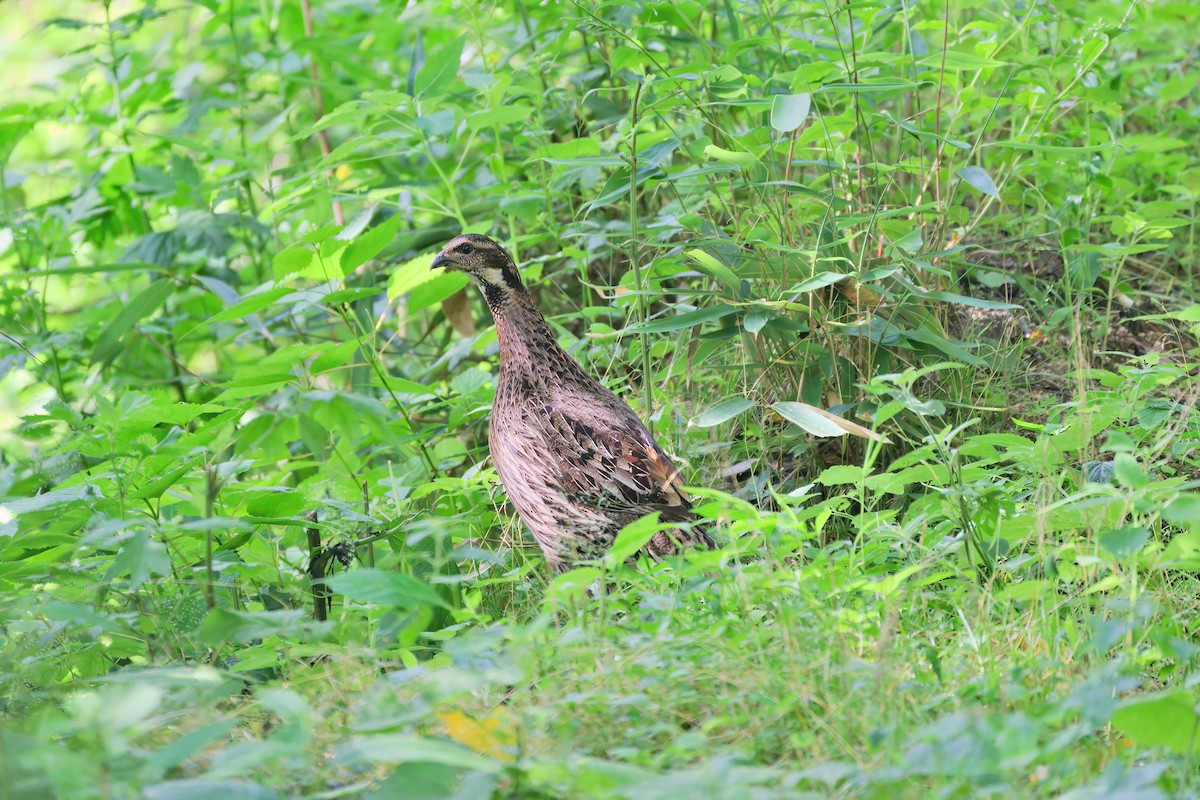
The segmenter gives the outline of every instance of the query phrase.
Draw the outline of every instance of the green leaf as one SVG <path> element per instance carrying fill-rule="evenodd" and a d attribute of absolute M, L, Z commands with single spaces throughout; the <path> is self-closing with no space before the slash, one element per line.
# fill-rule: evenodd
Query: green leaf
<path fill-rule="evenodd" d="M 978 70 L 989 69 L 1006 66 L 1008 62 L 1001 61 L 960 50 L 947 50 L 944 54 L 940 52 L 932 53 L 921 59 L 920 63 L 939 70 L 944 64 L 945 69 L 949 71 Z"/>
<path fill-rule="evenodd" d="M 764 311 L 758 310 L 754 310 L 745 314 L 742 321 L 743 330 L 752 334 L 756 334 L 762 330 L 770 320 L 770 316 Z"/>
<path fill-rule="evenodd" d="M 1121 562 L 1127 561 L 1139 552 L 1149 539 L 1151 533 L 1143 526 L 1126 526 L 1121 528 L 1102 532 L 1098 538 L 1100 546 Z"/>
<path fill-rule="evenodd" d="M 445 274 L 444 270 L 439 269 L 435 270 L 430 266 L 435 254 L 431 252 L 427 252 L 410 259 L 394 269 L 388 280 L 387 295 L 389 300 L 394 300 L 412 291 L 416 288 Z"/>
<path fill-rule="evenodd" d="M 783 418 L 813 435 L 820 437 L 831 437 L 847 435 L 847 431 L 809 406 L 798 402 L 783 401 L 774 404 L 770 407 Z"/>
<path fill-rule="evenodd" d="M 246 780 L 226 779 L 183 778 L 146 786 L 141 795 L 148 800 L 207 800 L 218 797 L 222 800 L 277 800 L 280 796 L 276 790 Z"/>
<path fill-rule="evenodd" d="M 770 120 L 771 127 L 782 133 L 790 133 L 799 127 L 804 121 L 809 113 L 811 102 L 811 95 L 807 93 L 800 94 L 778 94 L 773 96 Z"/>
<path fill-rule="evenodd" d="M 1114 457 L 1113 474 L 1119 484 L 1131 489 L 1138 489 L 1143 488 L 1149 484 L 1149 479 L 1143 470 L 1136 457 L 1128 453 L 1119 453 Z"/>
<path fill-rule="evenodd" d="M 354 738 L 344 754 L 344 758 L 351 762 L 392 763 L 403 763 L 416 762 L 442 764 L 460 769 L 482 772 L 499 772 L 503 767 L 503 763 L 494 758 L 479 754 L 466 747 L 455 742 L 421 737 L 405 734 L 377 734 Z"/>
<path fill-rule="evenodd" d="M 866 471 L 862 466 L 850 465 L 835 465 L 824 469 L 817 478 L 817 482 L 825 486 L 844 485 L 856 485 L 866 477 Z"/>
<path fill-rule="evenodd" d="M 469 285 L 470 281 L 469 277 L 464 273 L 455 271 L 442 271 L 442 273 L 414 287 L 409 294 L 408 301 L 408 311 L 413 312 L 434 305 L 451 296 Z"/>
<path fill-rule="evenodd" d="M 366 233 L 354 239 L 346 249 L 341 258 L 342 275 L 348 275 L 359 266 L 376 255 L 395 238 L 401 219 L 401 214 L 395 214 Z"/>
<path fill-rule="evenodd" d="M 112 560 L 105 574 L 105 579 L 110 580 L 119 576 L 128 576 L 127 590 L 135 590 L 143 585 L 151 575 L 165 576 L 171 574 L 171 562 L 165 546 L 160 542 L 154 540 L 149 529 L 140 527 L 129 531 L 117 554 Z"/>
<path fill-rule="evenodd" d="M 296 516 L 305 511 L 308 505 L 307 501 L 303 494 L 291 490 L 257 492 L 247 504 L 247 514 L 256 517 L 276 518 Z"/>
<path fill-rule="evenodd" d="M 652 320 L 630 326 L 624 329 L 623 333 L 627 334 L 640 333 L 658 333 L 672 331 L 694 326 L 726 316 L 735 312 L 736 307 L 724 304 L 719 304 L 668 317 Z"/>
<path fill-rule="evenodd" d="M 1165 520 L 1173 524 L 1184 525 L 1191 527 L 1200 526 L 1200 494 L 1192 493 L 1184 493 L 1177 497 L 1163 509 L 1162 515 Z"/>
<path fill-rule="evenodd" d="M 685 250 L 685 254 L 694 260 L 705 273 L 717 278 L 733 291 L 737 292 L 740 286 L 740 281 L 734 272 L 727 266 L 723 264 L 710 254 L 700 249 Z"/>
<path fill-rule="evenodd" d="M 732 151 L 721 148 L 714 145 L 707 145 L 704 151 L 705 156 L 720 163 L 729 164 L 745 169 L 751 168 L 759 164 L 759 159 L 748 152 Z"/>
<path fill-rule="evenodd" d="M 971 165 L 960 168 L 956 174 L 964 181 L 984 194 L 997 199 L 1001 199 L 995 183 L 987 172 L 978 166 Z"/>
<path fill-rule="evenodd" d="M 815 291 L 838 282 L 848 277 L 846 274 L 834 272 L 821 272 L 801 282 L 800 284 L 790 291 L 790 293 L 805 293 Z"/>
<path fill-rule="evenodd" d="M 420 606 L 435 606 L 447 608 L 446 603 L 432 586 L 412 576 L 397 572 L 363 568 L 337 574 L 325 580 L 326 585 L 335 592 L 357 602 L 405 608 Z"/>
<path fill-rule="evenodd" d="M 297 291 L 290 287 L 273 287 L 244 296 L 241 301 L 212 316 L 208 319 L 209 323 L 240 319 L 254 314 L 284 297 Z"/>
<path fill-rule="evenodd" d="M 307 622 L 308 612 L 302 609 L 253 612 L 216 608 L 211 610 L 194 634 L 198 642 L 215 647 L 228 642 L 243 642 L 275 636 L 295 635 Z"/>
<path fill-rule="evenodd" d="M 446 91 L 455 80 L 460 66 L 463 48 L 466 36 L 462 35 L 443 46 L 427 60 L 416 76 L 413 84 L 415 96 L 434 95 Z"/>
<path fill-rule="evenodd" d="M 174 281 L 164 278 L 152 283 L 137 295 L 112 318 L 97 337 L 91 356 L 92 364 L 108 365 L 120 351 L 122 339 L 139 321 L 151 315 L 162 305 L 175 289 Z"/>
<path fill-rule="evenodd" d="M 618 533 L 603 560 L 611 567 L 620 564 L 643 548 L 655 534 L 671 526 L 659 523 L 659 512 L 654 512 L 638 519 L 623 527 Z"/>
<path fill-rule="evenodd" d="M 715 426 L 743 413 L 754 406 L 753 400 L 743 397 L 736 397 L 722 401 L 696 416 L 688 423 L 690 427 L 706 428 Z"/>
<path fill-rule="evenodd" d="M 485 110 L 468 113 L 465 117 L 466 124 L 472 131 L 477 131 L 494 126 L 503 126 L 516 122 L 529 121 L 534 118 L 534 110 L 529 106 L 517 104 L 509 106 L 501 106 Z"/>
<path fill-rule="evenodd" d="M 276 281 L 281 280 L 288 275 L 306 270 L 315 259 L 315 252 L 312 246 L 302 243 L 298 243 L 286 248 L 275 256 L 273 260 L 273 274 Z"/>
<path fill-rule="evenodd" d="M 1144 748 L 1163 747 L 1183 757 L 1193 751 L 1200 723 L 1196 710 L 1196 699 L 1190 691 L 1176 690 L 1134 697 L 1124 701 L 1114 713 L 1111 720 L 1112 726 Z"/>

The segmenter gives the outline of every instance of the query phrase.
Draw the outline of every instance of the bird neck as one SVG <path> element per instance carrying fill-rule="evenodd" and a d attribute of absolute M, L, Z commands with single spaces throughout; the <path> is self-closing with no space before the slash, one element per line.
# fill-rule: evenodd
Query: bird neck
<path fill-rule="evenodd" d="M 509 287 L 484 286 L 484 294 L 493 316 L 502 362 L 515 365 L 528 363 L 536 359 L 550 357 L 561 351 L 554 333 L 523 286 Z"/>

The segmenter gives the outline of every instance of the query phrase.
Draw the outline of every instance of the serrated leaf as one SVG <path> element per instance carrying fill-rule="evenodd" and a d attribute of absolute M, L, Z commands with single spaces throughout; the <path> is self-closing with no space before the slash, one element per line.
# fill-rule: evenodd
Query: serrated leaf
<path fill-rule="evenodd" d="M 414 79 L 414 94 L 418 96 L 429 94 L 437 94 L 446 90 L 456 78 L 460 66 L 465 36 L 460 36 L 443 46 L 427 59 L 424 65 Z"/>
<path fill-rule="evenodd" d="M 289 294 L 294 293 L 295 289 L 288 287 L 273 287 L 244 297 L 241 301 L 216 314 L 208 319 L 209 323 L 238 319 L 254 314 Z"/>
<path fill-rule="evenodd" d="M 389 300 L 394 300 L 412 291 L 416 288 L 444 274 L 445 270 L 433 270 L 430 266 L 435 254 L 428 252 L 419 255 L 407 261 L 395 268 L 389 277 L 388 282 L 387 295 Z"/>
<path fill-rule="evenodd" d="M 862 466 L 850 465 L 835 465 L 826 468 L 816 479 L 817 483 L 827 486 L 857 484 L 866 477 L 866 471 Z"/>
<path fill-rule="evenodd" d="M 445 602 L 432 586 L 414 577 L 402 573 L 368 568 L 364 568 L 336 574 L 325 580 L 326 585 L 335 592 L 353 601 L 404 608 L 419 606 L 435 606 L 446 608 Z"/>
<path fill-rule="evenodd" d="M 402 218 L 398 213 L 394 215 L 352 241 L 347 247 L 341 258 L 341 269 L 343 275 L 347 275 L 359 266 L 376 255 L 389 243 L 395 238 Z"/>
<path fill-rule="evenodd" d="M 273 260 L 273 276 L 278 281 L 287 276 L 307 269 L 314 259 L 315 252 L 312 247 L 304 243 L 299 243 L 289 246 L 277 254 Z"/>

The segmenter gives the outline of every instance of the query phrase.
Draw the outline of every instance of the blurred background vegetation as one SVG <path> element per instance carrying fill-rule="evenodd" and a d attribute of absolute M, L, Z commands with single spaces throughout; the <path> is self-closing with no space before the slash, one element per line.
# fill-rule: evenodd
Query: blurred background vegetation
<path fill-rule="evenodd" d="M 387 0 L 7 0 L 0 7 L 0 52 L 7 75 L 0 117 L 0 785 L 4 797 L 777 797 L 1195 797 L 1200 546 L 1195 359 L 1200 113 L 1192 2 L 394 2 Z M 463 229 L 502 239 L 566 347 L 645 417 L 696 488 L 724 549 L 632 571 L 614 557 L 552 581 L 496 486 L 485 443 L 497 348 L 486 309 L 461 276 L 429 272 L 431 254 Z"/>

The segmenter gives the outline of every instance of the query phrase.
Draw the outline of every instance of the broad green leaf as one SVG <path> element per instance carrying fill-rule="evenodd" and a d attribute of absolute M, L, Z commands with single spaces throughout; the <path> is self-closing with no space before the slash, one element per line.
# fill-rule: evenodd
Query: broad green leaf
<path fill-rule="evenodd" d="M 446 273 L 445 269 L 431 269 L 432 260 L 436 254 L 430 251 L 417 256 L 407 261 L 395 268 L 389 277 L 388 282 L 387 295 L 389 300 L 394 300 L 412 291 L 416 288 Z"/>
<path fill-rule="evenodd" d="M 1163 510 L 1163 518 L 1170 523 L 1192 527 L 1200 526 L 1200 494 L 1194 493 L 1184 493 L 1172 500 Z"/>
<path fill-rule="evenodd" d="M 348 275 L 355 269 L 369 259 L 377 255 L 383 248 L 395 238 L 401 219 L 401 214 L 394 214 L 366 233 L 354 239 L 347 247 L 340 260 L 340 264 L 343 275 Z"/>
<path fill-rule="evenodd" d="M 742 325 L 744 330 L 752 334 L 756 334 L 762 330 L 770 320 L 770 316 L 765 311 L 757 310 L 746 313 L 742 320 Z"/>
<path fill-rule="evenodd" d="M 1111 725 L 1143 748 L 1161 747 L 1181 756 L 1194 752 L 1200 728 L 1200 718 L 1196 712 L 1197 698 L 1192 692 L 1183 689 L 1130 697 L 1113 713 Z"/>
<path fill-rule="evenodd" d="M 470 129 L 477 131 L 494 126 L 504 126 L 515 122 L 530 121 L 534 118 L 534 110 L 529 106 L 519 104 L 510 106 L 501 106 L 467 114 L 464 120 Z"/>
<path fill-rule="evenodd" d="M 773 96 L 770 123 L 773 128 L 782 133 L 790 133 L 802 124 L 809 113 L 811 101 L 811 95 L 807 93 L 800 94 L 778 94 Z"/>
<path fill-rule="evenodd" d="M 854 465 L 835 465 L 824 469 L 817 478 L 817 482 L 825 486 L 846 485 L 856 484 L 863 480 L 867 474 L 863 467 Z"/>
<path fill-rule="evenodd" d="M 30 497 L 5 501 L 0 506 L 4 513 L 9 516 L 19 516 L 23 514 L 43 511 L 63 505 L 89 499 L 96 499 L 104 496 L 96 486 L 89 484 L 44 492 Z"/>
<path fill-rule="evenodd" d="M 309 504 L 304 496 L 298 492 L 291 490 L 283 491 L 268 491 L 256 493 L 247 504 L 247 513 L 252 516 L 274 518 L 294 516 L 301 514 L 306 510 Z"/>
<path fill-rule="evenodd" d="M 150 530 L 144 527 L 138 527 L 129 531 L 127 536 L 122 540 L 120 548 L 105 573 L 105 579 L 110 581 L 114 578 L 128 576 L 127 589 L 131 591 L 140 588 L 152 575 L 165 576 L 171 574 L 171 559 L 164 545 L 154 539 Z"/>
<path fill-rule="evenodd" d="M 997 199 L 1001 199 L 996 185 L 988 173 L 979 166 L 970 165 L 961 168 L 955 173 L 967 183 L 984 194 Z"/>
<path fill-rule="evenodd" d="M 743 397 L 734 397 L 721 402 L 694 417 L 689 423 L 689 427 L 695 427 L 706 428 L 715 426 L 743 413 L 754 406 L 753 400 Z"/>
<path fill-rule="evenodd" d="M 823 415 L 815 408 L 804 403 L 784 401 L 773 404 L 771 408 L 782 417 L 788 421 L 800 427 L 807 432 L 818 437 L 830 437 L 846 435 L 847 431 Z"/>
<path fill-rule="evenodd" d="M 638 519 L 623 527 L 618 533 L 605 556 L 605 561 L 610 567 L 620 564 L 643 548 L 655 534 L 669 526 L 660 523 L 658 511 Z"/>
<path fill-rule="evenodd" d="M 238 611 L 219 607 L 210 611 L 194 635 L 199 642 L 212 646 L 218 646 L 227 642 L 243 642 L 275 636 L 295 635 L 307 622 L 309 611 L 300 609 L 273 611 Z"/>
<path fill-rule="evenodd" d="M 444 45 L 428 58 L 414 80 L 414 94 L 417 96 L 438 94 L 448 90 L 456 78 L 460 66 L 464 43 L 466 36 L 462 35 Z"/>
<path fill-rule="evenodd" d="M 277 254 L 273 260 L 273 274 L 276 281 L 281 280 L 291 274 L 304 271 L 313 263 L 315 256 L 314 248 L 304 242 L 289 246 Z"/>
<path fill-rule="evenodd" d="M 1149 479 L 1143 470 L 1136 457 L 1128 453 L 1119 453 L 1114 457 L 1113 468 L 1113 475 L 1121 485 L 1131 489 L 1138 489 L 1143 488 L 1149 484 Z"/>
<path fill-rule="evenodd" d="M 1101 546 L 1118 560 L 1124 562 L 1136 555 L 1150 538 L 1150 533 L 1144 526 L 1127 526 L 1121 528 L 1105 531 L 1099 534 L 1098 539 Z"/>
<path fill-rule="evenodd" d="M 455 271 L 443 271 L 438 274 L 414 287 L 409 294 L 407 306 L 410 312 L 414 312 L 441 302 L 469 285 L 470 279 L 463 273 Z"/>
<path fill-rule="evenodd" d="M 419 606 L 431 606 L 446 607 L 445 602 L 432 586 L 414 577 L 402 573 L 368 568 L 362 568 L 336 574 L 326 579 L 326 584 L 333 591 L 353 601 L 404 608 Z"/>

